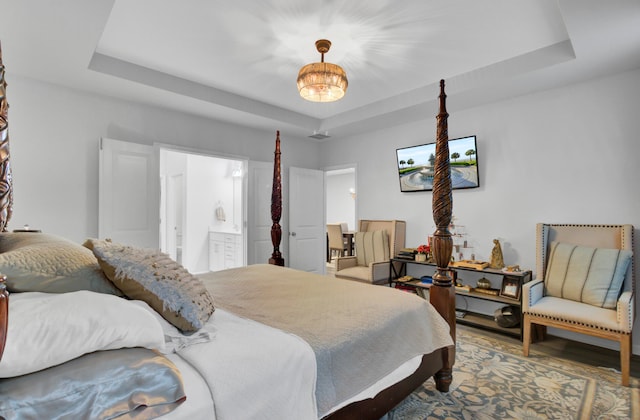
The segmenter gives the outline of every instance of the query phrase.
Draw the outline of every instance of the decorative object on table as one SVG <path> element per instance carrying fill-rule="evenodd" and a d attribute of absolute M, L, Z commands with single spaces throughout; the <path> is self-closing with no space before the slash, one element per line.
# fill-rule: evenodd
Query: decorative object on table
<path fill-rule="evenodd" d="M 466 232 L 465 226 L 456 223 L 456 217 L 452 214 L 452 220 L 449 226 L 449 230 L 451 231 L 452 235 L 453 248 L 452 252 L 452 256 L 454 257 L 452 261 L 459 260 L 463 260 L 465 253 L 469 254 L 472 251 L 464 252 L 463 253 L 463 249 L 468 249 L 467 245 Z"/>
<path fill-rule="evenodd" d="M 510 265 L 503 268 L 502 271 L 508 273 L 512 273 L 521 272 L 519 265 Z"/>
<path fill-rule="evenodd" d="M 474 292 L 487 295 L 494 296 L 499 296 L 500 292 L 500 289 L 494 289 L 490 288 L 486 289 L 482 288 L 474 288 L 473 291 Z"/>
<path fill-rule="evenodd" d="M 511 298 L 518 300 L 520 298 L 521 288 L 521 278 L 519 277 L 504 276 L 500 292 L 500 296 Z"/>
<path fill-rule="evenodd" d="M 491 281 L 484 277 L 480 278 L 482 279 L 477 280 L 476 287 L 480 289 L 490 289 L 491 287 Z"/>
<path fill-rule="evenodd" d="M 482 270 L 489 266 L 488 262 L 479 261 L 475 260 L 462 260 L 458 261 L 453 261 L 450 265 L 454 267 L 460 267 L 471 268 L 479 270 Z"/>
<path fill-rule="evenodd" d="M 419 280 L 409 275 L 405 275 L 396 279 L 395 282 L 394 288 L 403 291 L 416 294 L 416 287 L 410 283 Z"/>
<path fill-rule="evenodd" d="M 428 245 L 423 245 L 425 244 L 421 245 L 417 248 L 417 252 L 415 256 L 415 260 L 421 262 L 426 262 L 429 258 L 430 250 L 430 246 Z"/>
<path fill-rule="evenodd" d="M 521 319 L 521 312 L 519 307 L 513 305 L 509 305 L 497 309 L 494 313 L 494 319 L 498 326 L 505 328 L 511 328 L 519 326 Z"/>
<path fill-rule="evenodd" d="M 411 260 L 415 260 L 415 256 L 417 252 L 418 251 L 414 248 L 403 248 L 397 253 L 396 258 L 403 259 Z"/>
<path fill-rule="evenodd" d="M 461 292 L 469 292 L 472 290 L 471 286 L 460 284 L 459 284 L 455 286 L 455 290 Z"/>
<path fill-rule="evenodd" d="M 499 240 L 494 238 L 494 246 L 492 250 L 490 268 L 501 269 L 505 266 L 502 252 Z"/>

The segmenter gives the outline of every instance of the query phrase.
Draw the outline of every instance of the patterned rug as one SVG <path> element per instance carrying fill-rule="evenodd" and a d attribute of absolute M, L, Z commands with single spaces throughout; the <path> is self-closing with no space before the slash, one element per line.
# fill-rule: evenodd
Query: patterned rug
<path fill-rule="evenodd" d="M 620 374 L 610 369 L 594 367 L 549 356 L 532 350 L 528 358 L 522 357 L 522 346 L 487 337 L 466 329 L 458 328 L 457 352 L 452 385 L 448 394 L 436 391 L 434 382 L 431 378 L 387 415 L 387 420 L 460 419 L 528 419 L 640 419 L 640 380 L 631 377 L 631 388 L 620 386 Z"/>

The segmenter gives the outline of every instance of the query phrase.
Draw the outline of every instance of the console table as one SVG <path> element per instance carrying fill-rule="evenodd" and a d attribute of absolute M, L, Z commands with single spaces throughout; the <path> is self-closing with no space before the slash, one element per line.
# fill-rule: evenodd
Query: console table
<path fill-rule="evenodd" d="M 521 285 L 532 280 L 532 274 L 530 270 L 515 272 L 506 272 L 501 270 L 488 268 L 480 269 L 461 267 L 451 267 L 454 277 L 458 279 L 458 272 L 479 273 L 490 280 L 493 286 L 498 286 L 491 289 L 495 295 L 490 291 L 486 292 L 479 291 L 470 284 L 466 284 L 462 281 L 464 287 L 456 287 L 455 293 L 458 296 L 514 306 L 521 310 Z M 407 265 L 413 265 L 420 266 L 421 271 L 430 271 L 429 276 L 435 269 L 435 264 L 400 258 L 392 258 L 389 273 L 389 285 L 393 287 L 394 283 L 403 285 L 413 289 L 419 295 L 424 298 L 432 284 L 422 282 L 418 277 L 407 280 L 398 280 L 406 276 L 407 270 Z M 498 325 L 492 316 L 464 309 L 456 308 L 457 322 L 465 325 L 469 325 L 510 335 L 522 339 L 522 322 L 518 327 L 504 328 Z M 503 284 L 517 284 L 515 297 L 506 295 L 514 295 L 512 290 L 503 290 Z"/>

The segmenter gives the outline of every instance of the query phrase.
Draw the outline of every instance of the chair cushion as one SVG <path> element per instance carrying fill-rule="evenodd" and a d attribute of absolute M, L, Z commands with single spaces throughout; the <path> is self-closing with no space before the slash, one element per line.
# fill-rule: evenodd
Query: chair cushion
<path fill-rule="evenodd" d="M 371 271 L 368 267 L 362 266 L 356 266 L 337 271 L 336 271 L 334 277 L 338 278 L 361 281 L 361 282 L 370 283 L 372 282 L 371 278 Z"/>
<path fill-rule="evenodd" d="M 559 242 L 552 242 L 550 246 L 548 265 L 545 278 L 546 295 L 567 299 L 609 309 L 615 308 L 632 254 L 629 250 L 594 248 Z"/>
<path fill-rule="evenodd" d="M 390 251 L 387 231 L 382 230 L 376 231 L 356 232 L 355 238 L 356 256 L 357 265 L 362 266 L 367 266 L 371 263 L 385 261 L 390 259 Z"/>
<path fill-rule="evenodd" d="M 527 313 L 541 316 L 553 319 L 594 327 L 601 329 L 629 333 L 631 330 L 628 324 L 618 323 L 617 314 L 615 310 L 600 308 L 583 303 L 555 297 L 545 296 L 528 309 Z"/>

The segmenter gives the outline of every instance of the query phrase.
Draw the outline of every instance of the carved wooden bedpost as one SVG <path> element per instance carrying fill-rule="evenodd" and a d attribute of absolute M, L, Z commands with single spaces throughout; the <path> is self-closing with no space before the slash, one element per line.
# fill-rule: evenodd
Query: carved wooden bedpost
<path fill-rule="evenodd" d="M 13 196 L 13 192 L 9 154 L 8 113 L 9 106 L 6 97 L 6 91 L 5 70 L 2 59 L 2 50 L 0 44 L 0 231 L 7 231 L 7 226 L 12 214 Z M 8 311 L 9 295 L 5 283 L 6 277 L 0 273 L 0 359 L 1 361 L 4 349 L 8 331 Z"/>
<path fill-rule="evenodd" d="M 12 215 L 13 197 L 13 193 L 12 178 L 10 162 L 8 124 L 8 110 L 9 106 L 6 97 L 6 92 L 5 69 L 2 60 L 2 51 L 0 46 L 0 231 L 7 231 L 7 225 Z"/>
<path fill-rule="evenodd" d="M 9 294 L 6 289 L 6 285 L 5 282 L 7 277 L 0 273 L 0 359 L 1 361 L 5 346 L 8 330 L 8 312 Z"/>
<path fill-rule="evenodd" d="M 446 320 L 450 326 L 452 337 L 455 343 L 456 336 L 455 299 L 455 290 L 453 286 L 453 277 L 448 267 L 452 253 L 453 245 L 451 234 L 449 227 L 452 216 L 452 201 L 448 137 L 448 132 L 446 104 L 446 96 L 444 88 L 444 80 L 441 79 L 439 101 L 440 109 L 437 118 L 436 156 L 432 203 L 433 217 L 436 227 L 433 237 L 433 253 L 437 267 L 437 270 L 433 277 L 433 284 L 430 290 L 430 302 Z M 452 369 L 455 359 L 455 345 L 444 353 L 444 368 L 435 375 L 437 390 L 448 392 L 452 379 Z"/>
<path fill-rule="evenodd" d="M 281 174 L 281 156 L 279 131 L 277 131 L 276 142 L 276 146 L 274 154 L 274 164 L 273 181 L 271 203 L 272 226 L 271 231 L 271 236 L 273 247 L 273 252 L 271 257 L 269 260 L 269 264 L 284 266 L 284 260 L 279 249 L 282 234 L 281 227 L 279 223 L 282 211 L 282 197 Z"/>

